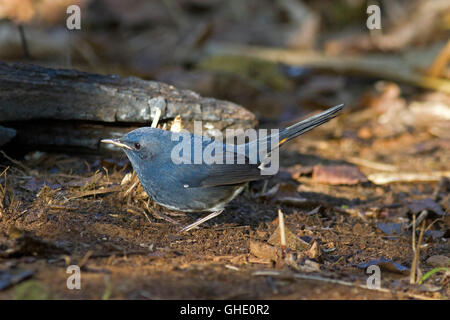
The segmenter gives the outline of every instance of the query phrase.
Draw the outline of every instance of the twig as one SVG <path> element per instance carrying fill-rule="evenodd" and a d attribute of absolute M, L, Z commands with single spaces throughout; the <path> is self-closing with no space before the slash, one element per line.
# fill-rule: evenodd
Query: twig
<path fill-rule="evenodd" d="M 118 192 L 121 190 L 120 186 L 115 186 L 113 187 L 93 190 L 81 192 L 67 199 L 70 200 L 71 200 L 88 196 L 102 194 L 114 192 Z"/>
<path fill-rule="evenodd" d="M 276 198 L 276 202 L 284 204 L 288 204 L 294 206 L 302 206 L 300 207 L 311 205 L 311 206 L 319 204 L 317 202 L 305 198 L 295 197 L 281 197 L 277 199 Z"/>
<path fill-rule="evenodd" d="M 398 170 L 398 168 L 392 165 L 376 162 L 360 158 L 355 157 L 351 157 L 347 160 L 350 162 L 359 165 L 369 168 L 382 171 L 389 171 L 393 172 Z"/>
<path fill-rule="evenodd" d="M 224 266 L 228 269 L 235 271 L 239 271 L 240 269 L 232 265 L 227 264 Z"/>
<path fill-rule="evenodd" d="M 127 208 L 127 212 L 132 214 L 135 215 L 140 215 L 142 214 L 146 218 L 149 223 L 149 224 L 153 224 L 151 220 L 149 218 L 145 210 L 140 210 L 140 208 L 134 206 L 128 205 Z"/>
<path fill-rule="evenodd" d="M 147 209 L 156 219 L 163 220 L 170 222 L 170 223 L 178 225 L 180 223 L 175 220 L 167 216 L 160 212 L 156 212 L 155 210 L 151 210 L 149 206 L 148 201 L 147 202 L 143 201 Z"/>
<path fill-rule="evenodd" d="M 423 237 L 425 221 L 423 221 L 421 225 L 421 229 L 417 243 L 417 244 L 414 243 L 415 237 L 415 216 L 414 214 L 413 223 L 414 223 L 413 230 L 413 249 L 414 255 L 413 262 L 411 267 L 410 280 L 410 284 L 415 284 L 419 281 L 416 277 L 417 272 L 419 267 L 420 259 L 420 247 Z"/>
<path fill-rule="evenodd" d="M 61 210 L 74 211 L 78 209 L 78 208 L 62 206 L 63 205 L 50 205 L 49 208 L 55 210 Z"/>
<path fill-rule="evenodd" d="M 425 232 L 431 229 L 432 225 L 437 222 L 440 221 L 445 221 L 444 218 L 438 218 L 431 222 L 425 230 Z"/>
<path fill-rule="evenodd" d="M 415 284 L 415 280 L 416 264 L 416 240 L 415 242 L 416 234 L 416 216 L 417 215 L 413 214 L 413 220 L 412 225 L 413 229 L 412 232 L 412 248 L 414 255 L 411 268 L 410 277 L 410 284 Z"/>
<path fill-rule="evenodd" d="M 296 273 L 291 276 L 295 279 L 300 279 L 318 281 L 335 284 L 347 286 L 352 287 L 358 287 L 364 289 L 393 294 L 392 290 L 385 288 L 370 288 L 366 285 L 358 284 L 342 280 L 333 279 L 327 278 L 317 275 L 311 275 Z M 264 276 L 283 277 L 284 275 L 277 271 L 257 271 L 253 273 L 252 272 L 252 276 Z M 430 300 L 436 300 L 426 296 L 409 293 L 402 292 L 400 293 L 413 298 L 419 299 Z"/>
<path fill-rule="evenodd" d="M 152 224 L 152 222 L 149 218 L 146 212 L 144 211 L 142 211 L 142 213 L 145 217 L 149 223 L 150 224 Z"/>
<path fill-rule="evenodd" d="M 428 215 L 428 210 L 423 210 L 419 215 L 416 220 L 415 223 L 415 227 L 417 227 Z M 413 222 L 407 226 L 407 230 L 408 229 L 412 226 L 414 222 Z"/>
<path fill-rule="evenodd" d="M 386 173 L 388 172 L 370 174 L 367 178 L 374 184 L 386 184 L 396 182 L 417 182 L 421 181 L 424 182 L 439 181 L 443 177 L 450 177 L 450 171 L 438 171 L 434 172 L 424 172 L 420 173 L 400 172 Z"/>
<path fill-rule="evenodd" d="M 156 112 L 151 125 L 152 128 L 156 128 L 157 126 L 162 112 L 160 108 L 158 108 L 157 107 Z"/>
<path fill-rule="evenodd" d="M 9 168 L 9 166 L 7 166 L 2 172 L 0 175 L 0 177 L 4 175 L 5 174 L 6 176 L 6 173 Z"/>
<path fill-rule="evenodd" d="M 22 24 L 20 24 L 19 23 L 18 28 L 20 34 L 20 38 L 22 43 L 22 46 L 24 51 L 24 55 L 26 59 L 31 59 L 31 56 L 29 50 L 28 45 L 25 34 L 24 29 Z"/>
<path fill-rule="evenodd" d="M 124 198 L 125 197 L 139 184 L 139 180 L 138 180 L 137 176 L 134 175 L 133 178 L 135 180 L 131 186 L 132 187 L 128 188 L 124 194 Z"/>
<path fill-rule="evenodd" d="M 279 224 L 280 234 L 280 240 L 282 252 L 283 257 L 285 255 L 286 245 L 285 226 L 284 220 L 284 216 L 280 208 L 278 211 Z"/>
<path fill-rule="evenodd" d="M 421 228 L 417 245 L 416 250 L 417 248 L 417 256 L 416 261 L 417 259 L 416 266 L 417 270 L 419 270 L 420 258 L 420 249 L 423 237 L 425 224 L 425 221 L 423 221 L 421 225 Z M 416 273 L 418 273 L 417 271 Z"/>
<path fill-rule="evenodd" d="M 8 160 L 17 166 L 21 168 L 26 172 L 30 172 L 31 170 L 30 168 L 23 164 L 21 162 L 10 157 L 2 150 L 0 150 L 0 153 Z"/>

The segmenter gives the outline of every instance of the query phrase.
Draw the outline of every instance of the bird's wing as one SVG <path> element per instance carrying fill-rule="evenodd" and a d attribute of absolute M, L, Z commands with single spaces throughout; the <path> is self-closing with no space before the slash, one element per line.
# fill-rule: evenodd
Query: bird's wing
<path fill-rule="evenodd" d="M 222 185 L 230 185 L 239 184 L 262 179 L 269 176 L 261 176 L 261 171 L 257 165 L 251 164 L 245 164 L 229 165 L 225 164 L 223 165 L 213 165 L 209 168 L 208 175 L 201 181 L 200 186 L 203 187 L 208 187 Z"/>
<path fill-rule="evenodd" d="M 179 164 L 175 170 L 176 180 L 181 182 L 186 188 L 205 187 L 210 187 L 224 185 L 229 185 L 242 184 L 251 181 L 263 179 L 269 176 L 261 175 L 261 171 L 258 167 L 258 164 L 249 164 L 248 158 L 246 158 L 246 164 L 212 164 L 208 165 L 204 164 Z"/>
<path fill-rule="evenodd" d="M 187 150 L 192 151 L 184 153 L 185 149 L 180 157 L 184 162 L 173 166 L 170 175 L 177 181 L 183 184 L 185 188 L 207 187 L 242 184 L 246 182 L 263 179 L 266 175 L 261 175 L 261 170 L 258 168 L 259 164 L 258 159 L 253 159 L 253 162 L 250 161 L 245 147 L 239 148 L 234 145 L 228 145 L 205 137 L 190 135 L 191 143 Z M 198 151 L 197 147 L 200 147 L 200 152 L 202 152 L 201 164 L 196 164 L 194 155 Z M 212 157 L 207 162 L 204 158 L 208 156 Z"/>

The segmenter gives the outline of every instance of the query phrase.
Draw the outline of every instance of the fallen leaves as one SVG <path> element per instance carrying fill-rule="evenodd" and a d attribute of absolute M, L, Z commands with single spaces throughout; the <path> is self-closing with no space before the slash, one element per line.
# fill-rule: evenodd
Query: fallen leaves
<path fill-rule="evenodd" d="M 264 262 L 269 263 L 273 266 L 280 268 L 287 266 L 299 272 L 316 272 L 320 270 L 320 264 L 309 259 L 316 259 L 320 258 L 321 252 L 319 245 L 316 241 L 311 245 L 293 233 L 284 223 L 284 215 L 280 209 L 279 214 L 277 219 L 272 222 L 279 224 L 268 240 L 265 242 L 253 239 L 250 240 L 250 253 Z"/>
<path fill-rule="evenodd" d="M 255 256 L 255 257 L 274 262 L 278 261 L 282 256 L 282 252 L 281 248 L 273 246 L 267 243 L 261 241 L 255 240 L 250 240 L 250 253 Z"/>
<path fill-rule="evenodd" d="M 351 185 L 369 181 L 360 170 L 357 166 L 342 165 L 337 165 L 335 166 L 314 166 L 312 176 L 312 180 L 315 182 L 333 185 Z"/>
<path fill-rule="evenodd" d="M 286 248 L 288 248 L 295 251 L 302 251 L 306 250 L 310 248 L 310 245 L 306 242 L 304 241 L 292 232 L 289 228 L 285 228 Z M 280 235 L 280 227 L 278 226 L 274 232 L 272 234 L 267 242 L 269 244 L 273 246 L 277 246 L 279 247 L 281 246 Z"/>

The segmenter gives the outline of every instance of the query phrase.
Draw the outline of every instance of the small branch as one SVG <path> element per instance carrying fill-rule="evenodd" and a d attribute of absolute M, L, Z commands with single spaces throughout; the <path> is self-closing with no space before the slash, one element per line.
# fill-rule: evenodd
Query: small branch
<path fill-rule="evenodd" d="M 287 276 L 277 271 L 266 270 L 264 271 L 257 271 L 251 274 L 254 276 L 263 276 L 284 277 L 284 278 L 288 277 L 296 279 L 300 279 L 317 281 L 334 284 L 347 286 L 352 287 L 356 287 L 369 290 L 392 294 L 394 292 L 386 288 L 370 288 L 365 285 L 350 282 L 346 281 L 328 278 L 323 277 L 319 275 L 310 275 L 297 273 L 292 275 Z M 400 293 L 412 298 L 427 300 L 434 300 L 434 299 L 421 295 L 400 292 Z"/>
<path fill-rule="evenodd" d="M 155 112 L 155 115 L 152 122 L 151 126 L 152 128 L 156 128 L 160 119 L 161 115 L 161 109 L 159 108 L 157 108 Z"/>
<path fill-rule="evenodd" d="M 386 184 L 396 182 L 420 182 L 418 181 L 429 182 L 440 181 L 442 177 L 450 177 L 450 171 L 438 171 L 434 172 L 421 172 L 417 173 L 411 172 L 398 172 L 386 173 L 388 172 L 370 174 L 367 177 L 372 183 L 377 184 Z"/>
<path fill-rule="evenodd" d="M 28 45 L 25 34 L 24 29 L 22 24 L 20 24 L 19 23 L 18 28 L 20 35 L 21 40 L 23 49 L 24 51 L 24 57 L 28 60 L 32 59 L 29 51 Z"/>
<path fill-rule="evenodd" d="M 412 263 L 411 267 L 410 278 L 410 284 L 415 284 L 415 280 L 416 274 L 415 276 L 416 270 L 416 243 L 415 239 L 416 237 L 416 216 L 417 215 L 413 214 L 413 218 L 412 227 L 413 227 L 412 234 L 412 246 L 413 254 L 414 254 Z"/>
<path fill-rule="evenodd" d="M 413 221 L 412 223 L 407 226 L 408 229 L 412 227 L 413 226 L 413 222 L 415 228 L 428 216 L 428 210 L 423 210 L 419 215 L 416 220 L 415 223 Z M 415 214 L 414 217 L 415 219 Z"/>
<path fill-rule="evenodd" d="M 417 243 L 415 243 L 415 235 L 416 227 L 415 229 L 416 222 L 415 215 L 413 215 L 413 249 L 414 255 L 412 264 L 411 268 L 410 279 L 410 284 L 416 284 L 418 281 L 417 277 L 419 268 L 420 258 L 420 247 L 422 242 L 424 231 L 425 221 L 423 221 L 421 225 L 421 229 Z"/>
<path fill-rule="evenodd" d="M 68 199 L 69 200 L 73 200 L 75 199 L 93 195 L 105 194 L 106 193 L 118 192 L 121 190 L 121 186 L 114 186 L 114 187 L 99 189 L 81 192 L 76 194 Z"/>
<path fill-rule="evenodd" d="M 0 152 L 4 157 L 15 165 L 19 167 L 25 171 L 25 172 L 29 173 L 31 170 L 30 168 L 23 164 L 21 162 L 14 159 L 10 157 L 2 150 L 0 150 Z"/>
<path fill-rule="evenodd" d="M 363 166 L 369 168 L 381 171 L 388 171 L 393 172 L 398 171 L 398 168 L 392 165 L 376 162 L 360 158 L 354 157 L 349 157 L 348 161 L 357 165 Z"/>
<path fill-rule="evenodd" d="M 280 239 L 281 247 L 283 255 L 284 255 L 286 248 L 286 240 L 285 229 L 284 216 L 280 208 L 278 211 L 279 224 L 280 234 Z"/>

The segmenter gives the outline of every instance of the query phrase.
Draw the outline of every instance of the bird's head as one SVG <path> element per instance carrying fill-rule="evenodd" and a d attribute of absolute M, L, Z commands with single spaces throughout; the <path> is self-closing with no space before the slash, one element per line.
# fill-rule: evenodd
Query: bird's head
<path fill-rule="evenodd" d="M 136 129 L 130 132 L 118 139 L 105 139 L 100 141 L 103 143 L 111 144 L 122 149 L 126 154 L 135 168 L 141 164 L 151 159 L 156 155 L 163 151 L 162 144 L 164 139 L 161 139 L 161 137 L 163 130 L 147 127 L 141 127 L 143 128 Z"/>

